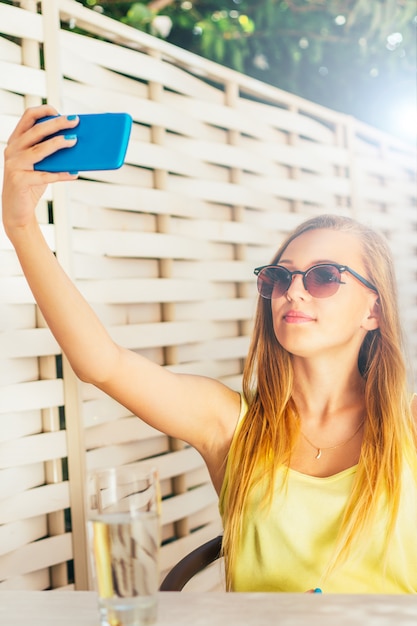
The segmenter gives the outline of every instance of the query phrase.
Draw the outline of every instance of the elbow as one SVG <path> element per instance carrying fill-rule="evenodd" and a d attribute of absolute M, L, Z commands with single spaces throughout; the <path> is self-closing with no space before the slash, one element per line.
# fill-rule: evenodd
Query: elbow
<path fill-rule="evenodd" d="M 84 383 L 94 384 L 92 380 L 91 375 L 90 377 L 87 371 L 86 371 L 82 368 L 75 368 L 73 367 L 72 369 L 79 380 Z"/>
<path fill-rule="evenodd" d="M 101 388 L 115 376 L 115 366 L 119 361 L 119 348 L 116 344 L 112 344 L 110 350 L 102 350 L 98 351 L 94 354 L 90 353 L 81 360 L 78 356 L 76 360 L 70 361 L 71 366 L 75 374 L 80 381 Z"/>

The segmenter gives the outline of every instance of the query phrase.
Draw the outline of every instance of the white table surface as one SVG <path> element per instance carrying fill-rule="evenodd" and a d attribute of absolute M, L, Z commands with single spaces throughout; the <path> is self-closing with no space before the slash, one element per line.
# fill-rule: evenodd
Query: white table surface
<path fill-rule="evenodd" d="M 240 626 L 244 624 L 249 626 L 350 626 L 354 625 L 373 626 L 417 626 L 417 596 L 399 595 L 343 595 L 248 593 L 183 593 L 165 592 L 159 594 L 158 626 Z M 0 591 L 0 624 L 6 626 L 98 626 L 98 614 L 95 592 L 59 591 Z"/>

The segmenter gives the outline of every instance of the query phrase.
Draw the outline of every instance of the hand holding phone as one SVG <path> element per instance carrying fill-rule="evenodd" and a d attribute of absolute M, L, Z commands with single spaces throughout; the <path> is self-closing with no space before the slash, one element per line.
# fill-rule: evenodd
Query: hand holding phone
<path fill-rule="evenodd" d="M 69 148 L 61 149 L 38 162 L 34 166 L 34 170 L 50 172 L 71 172 L 118 169 L 123 165 L 129 141 L 132 123 L 132 117 L 126 113 L 100 113 L 98 114 L 85 114 L 79 115 L 79 124 L 70 132 L 77 136 L 77 141 L 75 145 Z M 55 134 L 67 135 L 69 131 L 64 129 Z M 42 123 L 51 117 L 39 119 L 37 123 Z M 55 135 L 49 135 L 46 139 Z"/>

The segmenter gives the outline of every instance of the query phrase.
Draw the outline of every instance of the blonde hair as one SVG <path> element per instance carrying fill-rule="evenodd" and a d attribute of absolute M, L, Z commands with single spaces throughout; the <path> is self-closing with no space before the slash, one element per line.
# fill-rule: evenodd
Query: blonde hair
<path fill-rule="evenodd" d="M 365 402 L 367 414 L 360 457 L 354 485 L 346 506 L 333 559 L 329 565 L 329 571 L 344 561 L 359 538 L 363 536 L 376 516 L 381 497 L 386 497 L 387 529 L 387 546 L 394 530 L 401 493 L 401 480 L 404 450 L 416 450 L 417 441 L 410 408 L 410 397 L 407 391 L 406 369 L 401 347 L 402 343 L 393 263 L 387 242 L 380 234 L 350 218 L 332 215 L 323 215 L 308 220 L 297 227 L 282 244 L 271 262 L 277 263 L 290 242 L 307 231 L 325 229 L 349 232 L 362 243 L 363 260 L 368 280 L 375 285 L 379 295 L 380 319 L 379 329 L 367 332 L 359 353 L 358 368 L 365 382 Z M 243 392 L 248 404 L 248 411 L 230 449 L 236 471 L 230 471 L 227 495 L 224 504 L 224 533 L 223 548 L 225 556 L 227 588 L 231 589 L 231 574 L 234 569 L 241 536 L 242 522 L 248 497 L 255 485 L 264 484 L 263 501 L 266 507 L 273 497 L 276 472 L 279 466 L 287 466 L 298 435 L 297 410 L 292 398 L 293 373 L 290 355 L 276 340 L 273 328 L 270 301 L 259 297 L 252 340 L 243 375 Z M 411 465 L 416 461 L 409 453 Z"/>

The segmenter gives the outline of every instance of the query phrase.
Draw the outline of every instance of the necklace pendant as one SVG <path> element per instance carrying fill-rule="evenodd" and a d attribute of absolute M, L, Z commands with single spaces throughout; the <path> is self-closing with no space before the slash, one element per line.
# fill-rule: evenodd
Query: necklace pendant
<path fill-rule="evenodd" d="M 317 455 L 315 457 L 317 460 L 321 458 L 322 452 L 322 451 L 319 447 L 317 450 Z"/>

